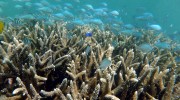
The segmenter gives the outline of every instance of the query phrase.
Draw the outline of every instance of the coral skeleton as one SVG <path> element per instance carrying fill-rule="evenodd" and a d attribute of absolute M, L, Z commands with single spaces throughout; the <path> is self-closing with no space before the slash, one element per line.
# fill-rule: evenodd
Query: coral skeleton
<path fill-rule="evenodd" d="M 163 38 L 161 33 L 158 37 L 153 37 L 153 33 L 147 30 L 136 30 L 144 34 L 139 40 L 134 36 L 127 36 L 123 34 L 115 36 L 110 30 L 101 30 L 96 27 L 95 29 L 89 25 L 79 26 L 71 30 L 66 28 L 66 22 L 58 22 L 53 25 L 49 26 L 44 25 L 43 22 L 38 22 L 32 27 L 24 27 L 16 29 L 12 26 L 7 27 L 1 36 L 2 38 L 0 46 L 0 100 L 39 100 L 43 99 L 50 100 L 176 100 L 180 99 L 179 95 L 180 93 L 180 80 L 178 80 L 180 72 L 179 68 L 179 64 L 175 61 L 175 57 L 178 57 L 177 52 L 163 49 L 163 50 L 157 48 L 150 52 L 146 53 L 138 49 L 137 45 L 146 42 L 152 44 L 157 40 Z M 86 37 L 85 34 L 91 29 L 93 33 L 93 37 Z M 112 43 L 115 40 L 117 42 L 115 47 Z M 68 37 L 70 33 L 71 37 Z"/>

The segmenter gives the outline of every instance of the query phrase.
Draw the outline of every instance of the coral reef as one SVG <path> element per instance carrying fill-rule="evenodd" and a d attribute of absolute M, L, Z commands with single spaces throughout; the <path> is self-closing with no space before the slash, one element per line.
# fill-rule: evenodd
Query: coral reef
<path fill-rule="evenodd" d="M 37 100 L 41 99 L 56 100 L 127 100 L 170 100 L 172 99 L 179 100 L 180 88 L 179 90 L 180 81 L 178 80 L 180 72 L 179 67 L 179 63 L 176 62 L 175 57 L 179 56 L 178 53 L 172 50 L 164 50 L 156 49 L 148 53 L 144 53 L 136 46 L 144 41 L 153 44 L 152 42 L 162 37 L 160 35 L 154 39 L 153 33 L 145 30 L 136 30 L 145 34 L 142 38 L 136 38 L 134 35 L 128 36 L 122 34 L 118 35 L 114 35 L 111 31 L 105 30 L 101 30 L 96 27 L 92 27 L 91 25 L 78 26 L 70 31 L 66 27 L 67 22 L 58 22 L 51 26 L 47 26 L 38 21 L 34 27 L 23 27 L 15 28 L 11 26 L 7 26 L 5 30 L 1 35 L 0 56 L 0 100 Z M 93 37 L 86 37 L 85 33 L 89 31 L 93 32 Z"/>

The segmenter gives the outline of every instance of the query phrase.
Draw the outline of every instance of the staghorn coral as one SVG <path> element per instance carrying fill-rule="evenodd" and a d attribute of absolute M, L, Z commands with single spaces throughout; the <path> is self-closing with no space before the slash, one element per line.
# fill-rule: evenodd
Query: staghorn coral
<path fill-rule="evenodd" d="M 61 100 L 98 100 L 96 99 L 105 100 L 142 100 L 151 99 L 155 100 L 158 99 L 162 100 L 179 99 L 178 95 L 179 89 L 178 87 L 179 81 L 175 82 L 176 76 L 179 72 L 177 69 L 178 65 L 175 61 L 176 56 L 173 51 L 156 49 L 155 51 L 144 53 L 138 50 L 136 44 L 143 41 L 147 41 L 151 42 L 155 40 L 146 40 L 143 36 L 141 41 L 132 36 L 119 35 L 117 36 L 107 30 L 102 31 L 97 28 L 93 28 L 89 25 L 79 26 L 71 30 L 66 29 L 66 23 L 64 22 L 57 23 L 51 26 L 46 26 L 39 22 L 33 28 L 27 27 L 19 29 L 15 29 L 9 26 L 2 35 L 3 39 L 1 42 L 0 51 L 1 53 L 0 58 L 0 90 L 1 88 L 0 98 L 5 99 L 23 99 L 32 100 L 44 99 Z M 102 69 L 99 67 L 104 58 L 106 58 L 112 63 Z M 84 33 L 91 29 L 94 32 L 93 37 L 85 37 Z M 117 41 L 117 46 L 112 46 L 113 39 Z M 67 36 L 71 33 L 71 37 Z M 87 47 L 90 49 L 86 51 Z"/>

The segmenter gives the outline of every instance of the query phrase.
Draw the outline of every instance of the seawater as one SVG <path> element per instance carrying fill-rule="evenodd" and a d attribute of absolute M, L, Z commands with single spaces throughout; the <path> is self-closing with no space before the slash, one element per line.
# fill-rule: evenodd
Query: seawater
<path fill-rule="evenodd" d="M 62 7 L 56 10 L 58 11 L 53 11 L 52 14 L 59 11 L 57 10 L 61 10 L 65 8 L 64 3 L 68 3 L 72 4 L 73 8 L 69 10 L 73 15 L 79 17 L 78 15 L 81 14 L 75 10 L 77 10 L 83 8 L 84 8 L 84 6 L 88 4 L 92 5 L 94 9 L 98 8 L 102 8 L 101 3 L 105 3 L 107 4 L 107 8 L 109 11 L 114 10 L 118 11 L 119 13 L 119 18 L 120 16 L 124 24 L 131 24 L 135 26 L 141 27 L 145 26 L 145 28 L 147 24 L 158 24 L 162 27 L 162 31 L 173 39 L 180 40 L 179 38 L 180 32 L 180 8 L 179 3 L 180 5 L 180 0 L 1 0 L 0 3 L 0 18 L 12 17 L 13 18 L 19 16 L 21 16 L 27 14 L 38 14 L 37 7 L 33 4 L 37 3 L 48 2 L 49 4 L 50 5 L 45 5 L 43 6 L 50 7 L 48 6 L 58 5 Z M 146 25 L 143 23 L 139 22 L 135 19 L 137 16 L 141 16 L 142 13 L 147 13 L 145 12 L 152 13 L 153 15 L 153 20 L 149 21 L 150 22 L 146 21 Z M 24 3 L 31 3 L 31 7 L 26 7 Z M 14 7 L 21 4 L 22 8 L 19 9 Z M 50 16 L 50 14 L 47 15 Z M 86 13 L 88 12 L 87 10 Z"/>

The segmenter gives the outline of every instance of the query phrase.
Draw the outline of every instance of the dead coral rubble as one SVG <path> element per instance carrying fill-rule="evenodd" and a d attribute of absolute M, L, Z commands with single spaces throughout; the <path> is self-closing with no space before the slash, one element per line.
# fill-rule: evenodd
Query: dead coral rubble
<path fill-rule="evenodd" d="M 17 100 L 21 99 L 32 100 L 46 99 L 51 100 L 120 100 L 164 100 L 179 99 L 178 95 L 180 94 L 179 83 L 176 79 L 176 74 L 180 74 L 176 70 L 178 66 L 175 61 L 175 57 L 171 51 L 164 52 L 159 50 L 145 54 L 138 50 L 135 45 L 138 40 L 133 36 L 118 35 L 118 36 L 113 35 L 110 31 L 102 31 L 97 28 L 93 28 L 93 37 L 85 37 L 84 33 L 90 30 L 91 26 L 79 26 L 72 30 L 65 29 L 66 23 L 57 23 L 53 26 L 41 27 L 40 23 L 37 23 L 34 28 L 28 28 L 30 27 L 15 29 L 9 26 L 3 33 L 1 36 L 3 39 L 0 46 L 0 99 L 9 100 Z M 111 42 L 116 41 L 116 46 L 113 46 Z M 105 62 L 102 61 L 109 61 Z"/>

